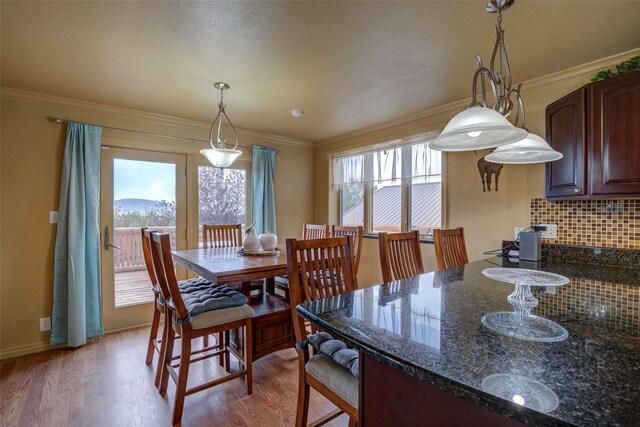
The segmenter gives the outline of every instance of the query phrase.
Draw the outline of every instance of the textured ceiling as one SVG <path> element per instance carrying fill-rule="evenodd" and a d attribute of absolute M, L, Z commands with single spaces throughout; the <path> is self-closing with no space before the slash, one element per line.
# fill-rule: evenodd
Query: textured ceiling
<path fill-rule="evenodd" d="M 484 12 L 485 1 L 266 2 L 13 2 L 1 1 L 1 82 L 2 86 L 209 122 L 217 110 L 218 92 L 211 84 L 216 81 L 227 81 L 232 87 L 225 95 L 227 112 L 237 127 L 316 142 L 468 97 L 477 53 L 488 63 L 494 41 L 495 16 Z M 639 47 L 640 43 L 640 1 L 517 1 L 503 16 L 507 49 L 515 81 L 523 81 Z M 288 112 L 294 107 L 305 110 L 304 117 L 295 120 Z"/>

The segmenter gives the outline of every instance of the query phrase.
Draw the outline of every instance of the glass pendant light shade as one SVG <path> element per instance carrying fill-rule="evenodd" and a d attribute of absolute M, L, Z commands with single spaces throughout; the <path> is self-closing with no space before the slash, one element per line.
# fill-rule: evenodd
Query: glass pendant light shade
<path fill-rule="evenodd" d="M 527 131 L 511 124 L 506 118 L 496 111 L 489 108 L 475 106 L 463 111 L 452 118 L 439 136 L 428 143 L 431 149 L 443 151 L 470 151 L 491 148 L 513 143 L 526 137 Z"/>
<path fill-rule="evenodd" d="M 223 168 L 230 166 L 234 162 L 236 158 L 242 154 L 241 150 L 230 149 L 216 148 L 202 149 L 200 153 L 206 157 L 211 164 L 215 167 Z"/>
<path fill-rule="evenodd" d="M 537 135 L 529 133 L 526 138 L 511 144 L 498 147 L 494 152 L 484 158 L 489 162 L 509 164 L 526 164 L 550 162 L 561 159 L 563 154 L 553 149 L 544 139 Z"/>

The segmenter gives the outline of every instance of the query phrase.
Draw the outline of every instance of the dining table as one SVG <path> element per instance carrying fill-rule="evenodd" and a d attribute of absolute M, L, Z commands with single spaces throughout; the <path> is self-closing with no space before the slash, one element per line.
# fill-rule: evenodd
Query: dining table
<path fill-rule="evenodd" d="M 234 286 L 239 283 L 242 293 L 248 297 L 248 302 L 255 312 L 252 324 L 253 330 L 253 361 L 278 350 L 294 347 L 294 339 L 289 301 L 285 297 L 276 295 L 274 277 L 287 274 L 287 266 L 286 251 L 280 250 L 268 255 L 262 254 L 246 255 L 242 253 L 240 247 L 217 248 L 178 250 L 172 252 L 175 263 L 184 267 L 216 284 Z M 266 279 L 266 292 L 251 294 L 251 281 Z M 232 338 L 232 344 L 239 348 L 242 347 L 241 334 L 234 334 Z"/>

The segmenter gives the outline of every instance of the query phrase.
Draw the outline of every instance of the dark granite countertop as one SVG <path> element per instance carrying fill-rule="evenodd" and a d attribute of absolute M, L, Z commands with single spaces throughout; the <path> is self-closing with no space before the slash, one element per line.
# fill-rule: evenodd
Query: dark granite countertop
<path fill-rule="evenodd" d="M 558 273 L 571 278 L 570 283 L 554 288 L 536 287 L 533 292 L 540 302 L 532 313 L 556 322 L 568 331 L 568 337 L 560 342 L 532 342 L 500 334 L 489 329 L 480 322 L 485 313 L 513 310 L 506 298 L 513 291 L 514 285 L 490 280 L 481 273 L 483 269 L 503 265 L 500 257 L 471 263 L 459 268 L 428 273 L 418 277 L 360 290 L 344 295 L 301 305 L 297 311 L 310 321 L 380 361 L 453 394 L 525 423 L 537 425 L 630 426 L 640 424 L 640 268 L 626 268 L 621 274 L 619 266 L 594 266 L 586 264 L 564 264 L 556 261 L 537 264 L 537 269 Z M 558 406 L 550 412 L 543 413 L 495 396 L 483 390 L 483 380 L 494 374 L 507 374 L 532 379 L 549 388 L 558 399 Z M 507 267 L 519 266 L 506 262 Z"/>

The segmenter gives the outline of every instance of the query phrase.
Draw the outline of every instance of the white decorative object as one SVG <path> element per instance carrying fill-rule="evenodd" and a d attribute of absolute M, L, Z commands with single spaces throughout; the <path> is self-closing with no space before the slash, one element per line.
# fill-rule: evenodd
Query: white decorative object
<path fill-rule="evenodd" d="M 266 231 L 266 233 L 260 235 L 259 240 L 262 250 L 267 251 L 272 251 L 276 249 L 277 241 L 277 236 L 270 231 Z"/>
<path fill-rule="evenodd" d="M 260 241 L 256 232 L 252 225 L 246 229 L 245 236 L 244 240 L 242 245 L 244 250 L 248 252 L 254 252 L 260 250 Z"/>

